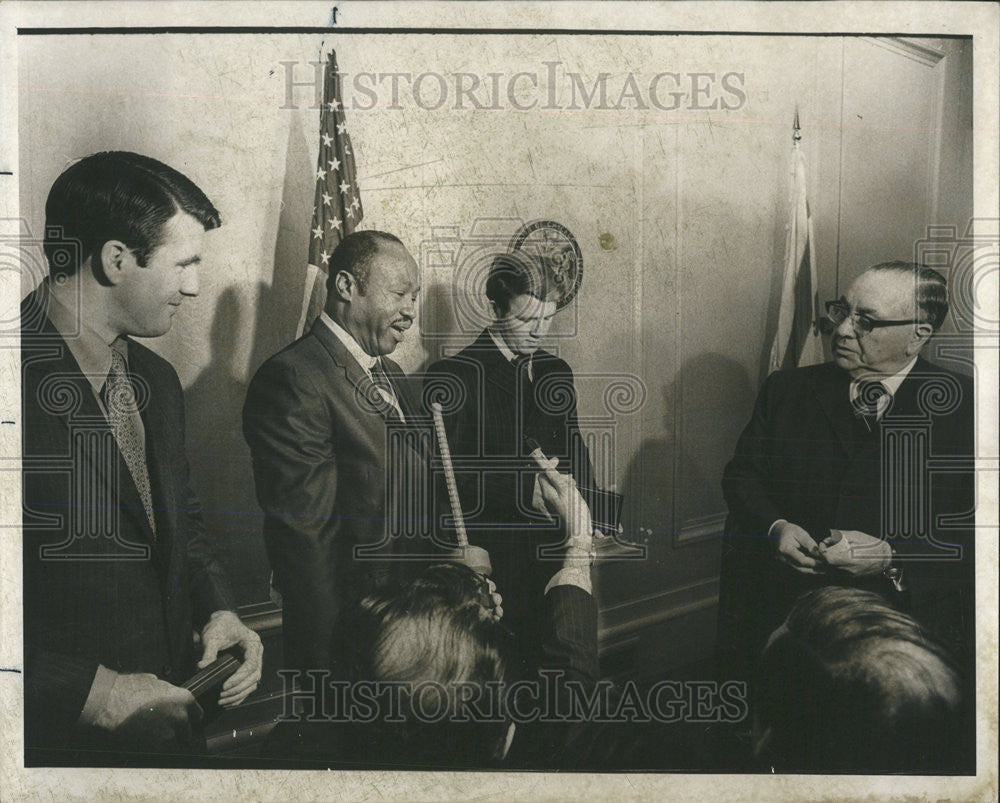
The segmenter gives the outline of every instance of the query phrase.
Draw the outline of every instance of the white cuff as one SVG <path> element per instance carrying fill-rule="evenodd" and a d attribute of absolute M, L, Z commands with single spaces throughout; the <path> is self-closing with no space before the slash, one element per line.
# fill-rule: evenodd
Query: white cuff
<path fill-rule="evenodd" d="M 572 585 L 580 588 L 589 594 L 592 594 L 592 585 L 590 571 L 589 567 L 575 566 L 568 566 L 558 571 L 550 580 L 546 586 L 544 593 L 547 594 L 549 590 L 557 586 L 564 585 Z"/>

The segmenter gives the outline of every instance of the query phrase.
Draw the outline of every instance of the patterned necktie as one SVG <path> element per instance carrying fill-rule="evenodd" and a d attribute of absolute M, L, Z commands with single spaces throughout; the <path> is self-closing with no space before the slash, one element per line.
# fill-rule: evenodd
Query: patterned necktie
<path fill-rule="evenodd" d="M 383 367 L 381 360 L 379 358 L 371 368 L 371 374 L 373 382 L 380 391 L 388 407 L 389 414 L 396 419 L 400 419 L 399 407 L 398 400 L 390 380 Z"/>
<path fill-rule="evenodd" d="M 856 416 L 864 421 L 871 432 L 877 424 L 879 403 L 882 397 L 888 394 L 888 389 L 881 381 L 873 380 L 860 380 L 857 386 L 858 396 L 851 402 Z"/>
<path fill-rule="evenodd" d="M 130 472 L 138 491 L 155 538 L 156 530 L 152 501 L 151 488 L 144 446 L 135 423 L 135 417 L 139 415 L 132 385 L 123 356 L 117 350 L 112 349 L 112 362 L 102 396 L 115 440 Z"/>

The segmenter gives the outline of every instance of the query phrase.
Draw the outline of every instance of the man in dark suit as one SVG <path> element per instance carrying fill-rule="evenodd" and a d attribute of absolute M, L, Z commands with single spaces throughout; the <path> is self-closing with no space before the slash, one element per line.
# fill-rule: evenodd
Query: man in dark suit
<path fill-rule="evenodd" d="M 404 338 L 414 319 L 420 280 L 417 265 L 396 236 L 376 231 L 358 231 L 346 237 L 330 256 L 326 308 L 309 333 L 263 363 L 250 384 L 243 412 L 244 434 L 251 450 L 257 497 L 266 515 L 264 532 L 276 584 L 283 597 L 284 664 L 298 670 L 329 666 L 333 623 L 341 607 L 374 583 L 383 582 L 404 539 L 395 526 L 419 528 L 420 495 L 409 493 L 420 485 L 421 455 L 406 434 L 419 412 L 403 372 L 388 356 Z M 400 511 L 399 519 L 387 520 L 387 510 Z"/>
<path fill-rule="evenodd" d="M 828 584 L 852 585 L 876 591 L 909 610 L 971 666 L 974 625 L 973 590 L 973 388 L 969 380 L 923 360 L 918 353 L 943 323 L 948 309 L 945 279 L 933 269 L 902 262 L 879 263 L 861 275 L 838 301 L 827 304 L 826 328 L 833 333 L 833 362 L 771 374 L 763 386 L 752 417 L 725 472 L 723 487 L 730 511 L 723 559 L 720 648 L 737 672 L 745 673 L 769 634 L 781 622 L 799 593 Z"/>
<path fill-rule="evenodd" d="M 539 347 L 557 310 L 553 285 L 528 253 L 514 252 L 498 255 L 491 265 L 485 288 L 495 318 L 471 345 L 452 356 L 435 362 L 427 371 L 428 382 L 440 384 L 446 394 L 463 400 L 445 411 L 444 423 L 455 468 L 459 496 L 471 542 L 489 551 L 497 585 L 508 600 L 505 619 L 524 647 L 528 662 L 536 661 L 542 635 L 533 600 L 538 599 L 560 556 L 556 548 L 564 536 L 540 509 L 536 485 L 537 467 L 529 455 L 536 446 L 552 459 L 558 459 L 557 471 L 571 475 L 584 492 L 594 487 L 593 470 L 578 427 L 576 394 L 572 371 L 565 361 Z"/>
<path fill-rule="evenodd" d="M 22 304 L 25 755 L 26 764 L 161 763 L 169 751 L 197 749 L 201 710 L 191 693 L 177 685 L 195 672 L 194 628 L 201 632 L 200 667 L 212 662 L 221 648 L 240 647 L 244 665 L 224 684 L 219 700 L 225 706 L 237 705 L 256 687 L 261 671 L 261 640 L 238 620 L 226 577 L 213 555 L 188 478 L 182 389 L 171 365 L 132 338 L 165 335 L 182 300 L 198 294 L 197 269 L 206 231 L 221 224 L 217 212 L 199 188 L 179 172 L 151 158 L 111 151 L 90 156 L 70 166 L 55 182 L 47 199 L 45 249 L 51 276 Z"/>

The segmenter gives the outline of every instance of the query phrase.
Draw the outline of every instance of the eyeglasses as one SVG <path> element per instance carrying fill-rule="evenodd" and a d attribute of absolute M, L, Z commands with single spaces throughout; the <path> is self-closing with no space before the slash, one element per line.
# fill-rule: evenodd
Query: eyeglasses
<path fill-rule="evenodd" d="M 852 313 L 849 306 L 841 301 L 829 301 L 825 303 L 826 315 L 819 323 L 828 335 L 835 329 L 847 318 L 851 318 L 853 328 L 857 334 L 867 334 L 878 328 L 905 325 L 913 325 L 921 322 L 912 318 L 903 320 L 886 320 L 874 319 L 864 313 Z"/>

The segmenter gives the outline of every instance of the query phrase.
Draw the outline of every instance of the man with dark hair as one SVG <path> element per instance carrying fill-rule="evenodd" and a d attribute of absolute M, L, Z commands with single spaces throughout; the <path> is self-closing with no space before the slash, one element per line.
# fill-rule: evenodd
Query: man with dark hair
<path fill-rule="evenodd" d="M 331 255 L 326 308 L 308 333 L 262 364 L 250 384 L 243 412 L 244 435 L 250 448 L 258 500 L 265 513 L 264 533 L 276 585 L 283 597 L 284 664 L 298 670 L 329 666 L 334 621 L 342 606 L 385 578 L 402 537 L 395 537 L 386 512 L 392 508 L 417 517 L 409 491 L 418 487 L 423 458 L 408 439 L 393 440 L 418 418 L 418 405 L 399 366 L 388 358 L 413 323 L 420 282 L 416 263 L 396 236 L 376 231 L 358 231 L 344 238 Z M 413 481 L 397 487 L 404 477 Z"/>
<path fill-rule="evenodd" d="M 921 359 L 919 352 L 942 324 L 948 308 L 945 280 L 938 272 L 920 265 L 890 261 L 864 271 L 839 300 L 828 303 L 824 327 L 832 336 L 833 362 L 775 373 L 766 380 L 722 482 L 730 513 L 723 557 L 720 647 L 744 672 L 770 632 L 781 621 L 800 592 L 828 584 L 860 586 L 881 593 L 931 627 L 971 670 L 974 653 L 973 566 L 973 391 L 971 381 Z M 930 473 L 935 460 L 944 468 Z"/>
<path fill-rule="evenodd" d="M 805 593 L 796 603 L 783 624 L 773 633 L 757 667 L 752 705 L 755 756 L 779 772 L 888 774 L 893 773 L 939 774 L 974 771 L 974 752 L 970 750 L 968 706 L 963 701 L 962 683 L 948 653 L 916 620 L 887 603 L 881 595 L 858 589 L 831 586 Z"/>
<path fill-rule="evenodd" d="M 540 348 L 556 312 L 555 287 L 536 260 L 523 250 L 497 255 L 490 267 L 485 288 L 494 319 L 474 342 L 453 356 L 435 362 L 428 370 L 428 381 L 459 389 L 463 402 L 444 416 L 451 455 L 463 466 L 457 474 L 458 491 L 471 541 L 490 552 L 494 577 L 508 598 L 507 622 L 524 648 L 528 663 L 537 661 L 541 633 L 532 600 L 539 597 L 559 556 L 554 548 L 563 538 L 538 509 L 535 466 L 529 455 L 535 447 L 558 462 L 558 470 L 573 477 L 581 489 L 592 489 L 594 481 L 589 455 L 579 431 L 573 372 L 565 361 Z"/>
<path fill-rule="evenodd" d="M 178 685 L 195 672 L 194 628 L 201 633 L 200 667 L 212 662 L 220 649 L 237 646 L 243 651 L 243 666 L 223 686 L 219 701 L 227 708 L 238 704 L 256 687 L 261 671 L 261 640 L 238 619 L 225 575 L 214 556 L 187 475 L 182 388 L 171 365 L 131 338 L 165 335 L 181 302 L 198 294 L 197 272 L 206 230 L 221 225 L 217 211 L 190 179 L 154 159 L 130 153 L 108 152 L 84 158 L 67 169 L 55 182 L 47 200 L 45 249 L 52 275 L 22 304 L 25 753 L 26 764 L 164 763 L 168 751 L 198 750 L 201 710 L 191 693 Z"/>

